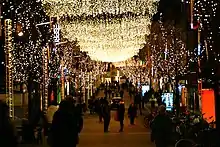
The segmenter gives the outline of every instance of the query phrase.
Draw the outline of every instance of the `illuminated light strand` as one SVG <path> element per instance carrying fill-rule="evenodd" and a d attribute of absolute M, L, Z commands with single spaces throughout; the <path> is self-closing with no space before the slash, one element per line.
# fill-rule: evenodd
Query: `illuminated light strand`
<path fill-rule="evenodd" d="M 189 54 L 187 50 L 186 51 L 186 46 L 184 42 L 182 41 L 183 35 L 182 37 L 181 31 L 176 28 L 171 24 L 170 23 L 166 29 L 160 21 L 159 23 L 155 24 L 155 32 L 152 32 L 149 43 L 150 46 L 152 51 L 151 54 L 153 70 L 153 77 L 159 78 L 162 77 L 168 77 L 173 78 L 177 76 L 176 74 L 181 75 L 185 74 L 188 68 L 188 63 L 187 59 Z"/>
<path fill-rule="evenodd" d="M 96 23 L 91 24 L 85 23 L 61 23 L 61 28 L 63 33 L 65 37 L 72 41 L 77 38 L 82 51 L 86 51 L 93 60 L 98 60 L 106 62 L 117 62 L 126 60 L 135 55 L 138 54 L 140 48 L 144 47 L 145 39 L 145 34 L 149 34 L 149 30 L 148 26 L 150 25 L 150 20 L 140 19 L 142 18 L 131 21 L 126 19 L 120 22 L 116 22 L 112 24 Z"/>
<path fill-rule="evenodd" d="M 42 68 L 43 62 L 43 56 L 42 49 L 46 42 L 50 41 L 48 40 L 47 40 L 45 36 L 36 32 L 36 26 L 34 25 L 41 23 L 46 22 L 49 20 L 48 19 L 44 12 L 41 4 L 37 2 L 33 1 L 29 2 L 25 1 L 22 1 L 16 8 L 12 7 L 13 12 L 15 12 L 14 22 L 14 26 L 21 25 L 23 36 L 17 36 L 17 34 L 15 35 L 16 39 L 14 43 L 14 48 L 13 52 L 14 58 L 13 62 L 14 66 L 14 76 L 13 76 L 16 81 L 27 82 L 30 75 L 32 76 L 33 80 L 39 83 L 41 83 L 43 79 L 43 72 Z M 43 27 L 45 32 L 49 30 L 50 30 L 50 26 L 48 25 L 44 25 Z M 16 32 L 16 26 L 13 31 L 14 32 Z"/>
<path fill-rule="evenodd" d="M 154 13 L 155 9 L 151 8 L 154 7 L 156 2 L 158 2 L 158 0 L 111 0 L 104 0 L 106 1 L 100 0 L 83 0 L 85 1 L 79 0 L 43 0 L 43 5 L 46 9 L 48 15 L 53 16 L 59 17 L 63 15 L 70 14 L 68 15 L 79 16 L 84 15 L 88 16 L 89 15 L 96 16 L 102 13 L 106 13 L 118 15 L 118 14 L 122 14 L 125 12 L 129 12 L 137 14 L 149 14 Z"/>
<path fill-rule="evenodd" d="M 210 52 L 214 55 L 214 60 L 218 61 L 218 63 L 220 59 L 220 55 L 217 53 L 213 52 L 213 33 L 211 21 L 216 15 L 217 6 L 219 5 L 219 1 L 217 0 L 209 0 L 211 1 L 205 0 L 198 0 L 194 2 L 194 13 L 193 17 L 200 22 L 200 28 L 203 34 L 203 38 L 200 38 L 204 41 L 199 42 L 202 44 L 198 44 L 198 46 L 196 49 L 197 51 L 200 46 L 201 48 L 201 53 Z M 206 56 L 201 55 L 201 58 L 203 58 Z"/>
<path fill-rule="evenodd" d="M 12 34 L 12 20 L 8 19 L 6 19 L 4 23 L 5 29 L 5 43 L 6 67 L 6 100 L 9 107 L 9 115 L 13 120 L 14 118 L 14 103 L 13 86 L 13 53 Z"/>
<path fill-rule="evenodd" d="M 156 13 L 157 7 L 157 0 L 152 0 L 130 1 L 132 0 L 114 1 L 110 0 L 104 1 L 100 0 L 92 1 L 86 0 L 88 1 L 54 0 L 43 0 L 43 6 L 45 7 L 47 14 L 60 18 L 61 29 L 63 33 L 64 37 L 71 41 L 75 41 L 77 39 L 78 42 L 82 51 L 86 51 L 93 60 L 98 60 L 108 62 L 114 62 L 123 61 L 137 54 L 139 50 L 143 46 L 146 41 L 144 37 L 150 33 L 149 28 L 150 23 L 151 25 L 151 17 Z"/>
<path fill-rule="evenodd" d="M 48 84 L 49 80 L 49 76 L 48 65 L 48 57 L 49 49 L 47 48 L 43 48 L 42 52 L 43 54 L 42 58 L 43 56 L 43 100 L 42 98 L 43 102 L 43 112 L 47 113 L 48 103 L 49 89 L 48 90 L 49 82 Z"/>

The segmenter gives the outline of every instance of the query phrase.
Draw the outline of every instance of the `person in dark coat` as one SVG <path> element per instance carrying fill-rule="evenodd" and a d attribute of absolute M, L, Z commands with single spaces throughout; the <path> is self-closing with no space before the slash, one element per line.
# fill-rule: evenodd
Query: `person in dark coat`
<path fill-rule="evenodd" d="M 92 98 L 88 100 L 89 107 L 88 105 L 88 107 L 90 111 L 90 114 L 94 114 L 95 112 L 95 102 L 94 98 Z"/>
<path fill-rule="evenodd" d="M 120 96 L 122 99 L 124 95 L 124 91 L 122 89 L 120 92 Z"/>
<path fill-rule="evenodd" d="M 124 126 L 124 118 L 125 110 L 125 106 L 123 101 L 121 101 L 118 108 L 118 113 L 117 111 L 118 115 L 118 116 L 120 124 L 120 128 L 119 132 L 123 132 Z"/>
<path fill-rule="evenodd" d="M 2 146 L 18 147 L 17 146 L 17 138 L 15 134 L 15 129 L 10 119 L 9 114 L 9 108 L 5 102 L 1 101 L 0 102 L 0 142 Z"/>
<path fill-rule="evenodd" d="M 137 91 L 135 97 L 134 102 L 135 100 L 135 105 L 137 105 L 140 113 L 140 115 L 142 115 L 142 111 L 141 104 L 142 99 L 141 92 Z"/>
<path fill-rule="evenodd" d="M 100 98 L 98 101 L 97 108 L 99 119 L 99 123 L 102 123 L 103 116 L 103 112 L 102 111 L 104 103 L 102 102 L 104 102 L 103 99 L 104 98 Z"/>
<path fill-rule="evenodd" d="M 76 146 L 78 143 L 79 139 L 78 135 L 81 131 L 83 126 L 83 120 L 81 114 L 71 101 L 65 100 L 60 103 L 60 105 L 58 111 L 55 112 L 52 123 L 51 129 L 51 133 L 49 137 L 49 145 L 52 147 L 76 147 Z"/>
<path fill-rule="evenodd" d="M 156 116 L 152 124 L 152 129 L 151 140 L 154 141 L 155 141 L 156 147 L 168 147 L 172 132 L 172 122 L 168 115 L 166 113 L 166 107 L 164 105 L 160 105 L 158 109 L 159 114 Z"/>
<path fill-rule="evenodd" d="M 111 110 L 109 105 L 107 104 L 109 103 L 105 103 L 102 108 L 102 112 L 104 121 L 104 131 L 105 133 L 109 132 L 109 129 L 108 131 L 110 122 L 111 116 Z"/>
<path fill-rule="evenodd" d="M 135 118 L 137 115 L 137 108 L 133 103 L 129 106 L 128 111 L 128 115 L 130 119 L 130 124 L 133 125 L 134 125 Z"/>

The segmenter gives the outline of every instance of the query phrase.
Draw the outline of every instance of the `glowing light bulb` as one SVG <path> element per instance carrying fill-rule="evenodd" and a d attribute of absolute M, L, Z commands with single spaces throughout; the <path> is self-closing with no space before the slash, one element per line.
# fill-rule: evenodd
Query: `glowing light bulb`
<path fill-rule="evenodd" d="M 19 37 L 20 35 L 20 37 L 24 35 L 23 32 L 19 32 L 18 35 Z"/>

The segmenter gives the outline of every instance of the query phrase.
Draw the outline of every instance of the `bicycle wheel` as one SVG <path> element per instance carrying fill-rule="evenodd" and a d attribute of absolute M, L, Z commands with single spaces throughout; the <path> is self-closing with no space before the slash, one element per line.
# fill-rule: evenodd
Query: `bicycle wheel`
<path fill-rule="evenodd" d="M 175 147 L 195 147 L 195 142 L 193 140 L 187 139 L 180 139 L 180 140 L 176 142 Z"/>
<path fill-rule="evenodd" d="M 149 128 L 149 121 L 148 117 L 145 117 L 144 120 L 144 126 L 145 128 Z"/>

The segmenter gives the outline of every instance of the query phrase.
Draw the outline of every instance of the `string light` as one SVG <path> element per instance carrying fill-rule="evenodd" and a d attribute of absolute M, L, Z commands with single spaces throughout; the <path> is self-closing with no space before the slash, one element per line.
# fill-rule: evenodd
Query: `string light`
<path fill-rule="evenodd" d="M 201 65 L 204 62 L 212 63 L 216 63 L 220 61 L 220 55 L 217 50 L 215 50 L 213 49 L 214 43 L 213 37 L 219 32 L 213 32 L 214 28 L 215 28 L 214 25 L 213 19 L 214 20 L 216 16 L 217 8 L 219 5 L 220 4 L 218 0 L 212 0 L 210 1 L 206 0 L 202 1 L 200 0 L 196 0 L 194 3 L 194 11 L 193 16 L 195 20 L 198 20 L 199 24 L 198 32 L 202 35 L 198 35 L 198 46 L 195 50 L 196 52 L 201 51 L 201 55 L 199 56 L 197 56 L 199 65 L 200 68 L 200 66 L 205 67 Z M 212 77 L 214 73 L 214 69 L 216 66 L 215 64 L 211 64 L 208 68 L 210 68 L 209 74 L 210 73 L 212 74 L 210 75 L 205 74 L 206 80 L 205 78 L 203 79 L 209 82 L 213 80 L 210 80 L 210 77 Z M 190 4 L 193 5 L 193 3 Z M 206 72 L 205 72 L 203 73 L 208 73 Z M 201 59 L 201 64 L 200 62 Z"/>
<path fill-rule="evenodd" d="M 154 24 L 154 32 L 152 32 L 149 43 L 151 50 L 152 65 L 154 70 L 153 76 L 158 78 L 162 77 L 166 77 L 173 78 L 179 75 L 183 75 L 186 71 L 188 66 L 188 61 L 187 63 L 188 55 L 189 55 L 184 42 L 182 39 L 183 39 L 183 35 L 180 30 L 177 29 L 179 28 L 175 28 L 172 24 L 168 24 L 165 28 L 161 21 L 159 23 Z"/>
<path fill-rule="evenodd" d="M 43 63 L 43 59 L 42 48 L 47 44 L 45 43 L 49 41 L 50 37 L 48 38 L 46 37 L 49 31 L 50 30 L 49 25 L 40 26 L 39 30 L 41 33 L 39 34 L 35 25 L 40 23 L 47 22 L 48 18 L 44 12 L 40 2 L 32 1 L 28 2 L 24 1 L 22 1 L 17 7 L 12 10 L 15 12 L 14 21 L 14 25 L 15 27 L 13 31 L 16 32 L 16 30 L 20 25 L 22 29 L 23 36 L 19 36 L 19 34 L 15 35 L 14 49 L 13 51 L 14 59 L 13 61 L 15 74 L 14 75 L 14 79 L 18 81 L 25 82 L 27 81 L 30 76 L 32 76 L 33 80 L 39 82 L 39 84 L 42 80 L 43 71 L 42 67 Z"/>
<path fill-rule="evenodd" d="M 67 14 L 75 16 L 80 16 L 84 15 L 89 16 L 87 15 L 97 16 L 104 13 L 114 14 L 115 15 L 122 14 L 126 12 L 130 12 L 134 14 L 141 14 L 139 15 L 150 14 L 155 13 L 155 8 L 152 8 L 156 2 L 159 2 L 156 0 L 104 0 L 106 1 L 100 0 L 51 0 L 43 0 L 43 5 L 46 9 L 48 15 L 58 17 L 62 16 Z"/>
<path fill-rule="evenodd" d="M 90 57 L 94 60 L 98 60 L 108 62 L 116 62 L 125 60 L 129 58 L 138 53 L 139 49 L 144 45 L 145 41 L 145 35 L 150 33 L 149 30 L 149 26 L 151 23 L 151 17 L 155 14 L 157 7 L 157 0 L 131 1 L 132 0 L 114 1 L 109 0 L 105 1 L 100 0 L 94 1 L 79 1 L 81 0 L 75 1 L 58 0 L 54 1 L 48 0 L 44 0 L 43 4 L 47 12 L 51 16 L 55 16 L 59 17 L 60 25 L 64 37 L 71 41 L 75 41 L 77 39 L 78 42 L 82 51 L 86 51 Z"/>
<path fill-rule="evenodd" d="M 14 104 L 13 87 L 13 57 L 12 50 L 13 52 L 13 47 L 12 40 L 13 42 L 12 33 L 12 20 L 8 19 L 6 19 L 4 23 L 5 29 L 5 46 L 6 64 L 6 98 L 9 108 L 9 115 L 13 120 L 14 116 Z"/>
<path fill-rule="evenodd" d="M 48 90 L 49 84 L 49 78 L 48 63 L 48 59 L 49 49 L 47 48 L 43 48 L 42 52 L 43 54 L 43 66 L 42 64 L 43 68 L 43 96 L 42 94 L 43 98 L 43 103 L 44 107 L 43 107 L 44 109 L 42 110 L 46 113 L 47 113 L 48 103 L 49 89 Z"/>
<path fill-rule="evenodd" d="M 218 4 L 218 1 L 216 0 L 207 1 L 209 0 L 200 1 L 202 0 L 198 0 L 194 2 L 194 13 L 193 15 L 195 19 L 199 21 L 200 28 L 197 29 L 201 29 L 202 37 L 204 36 L 201 41 L 202 41 L 200 45 L 198 46 L 197 51 L 201 46 L 201 51 L 203 54 L 203 55 L 207 53 L 208 51 L 213 53 L 214 57 L 214 61 L 215 60 L 219 59 L 219 54 L 214 53 L 213 50 L 213 32 L 211 24 L 212 18 L 214 18 L 216 16 L 216 12 Z M 206 56 L 201 56 L 201 58 L 204 58 Z M 208 49 L 205 47 L 209 47 Z M 192 3 L 191 5 L 193 5 Z"/>

